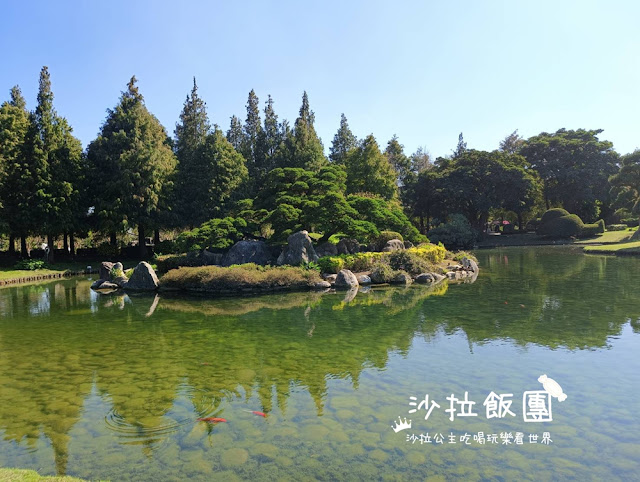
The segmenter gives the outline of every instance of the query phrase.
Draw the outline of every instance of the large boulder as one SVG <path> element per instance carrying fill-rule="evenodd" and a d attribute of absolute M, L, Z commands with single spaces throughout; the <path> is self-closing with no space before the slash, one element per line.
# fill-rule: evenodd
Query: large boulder
<path fill-rule="evenodd" d="M 408 285 L 412 283 L 412 279 L 410 275 L 409 274 L 404 272 L 400 272 L 395 275 L 392 281 L 395 284 L 399 284 Z"/>
<path fill-rule="evenodd" d="M 99 273 L 100 279 L 105 280 L 110 280 L 110 272 L 114 265 L 114 263 L 105 261 L 103 261 L 99 269 Z"/>
<path fill-rule="evenodd" d="M 204 266 L 215 265 L 220 265 L 223 258 L 223 255 L 220 253 L 213 253 L 207 250 L 208 249 L 203 249 L 200 253 L 197 258 Z"/>
<path fill-rule="evenodd" d="M 289 236 L 287 245 L 281 253 L 277 260 L 277 265 L 288 265 L 297 266 L 299 265 L 318 261 L 318 257 L 313 247 L 313 245 L 307 231 L 299 231 Z"/>
<path fill-rule="evenodd" d="M 156 291 L 158 287 L 158 279 L 156 273 L 149 263 L 145 262 L 140 262 L 135 268 L 131 277 L 125 287 L 126 290 L 137 291 Z"/>
<path fill-rule="evenodd" d="M 230 266 L 236 264 L 254 263 L 258 265 L 265 265 L 270 264 L 272 260 L 272 256 L 270 251 L 266 244 L 262 241 L 256 240 L 243 240 L 233 245 L 229 251 L 222 257 L 222 266 Z"/>
<path fill-rule="evenodd" d="M 382 251 L 385 252 L 389 252 L 399 250 L 403 250 L 405 249 L 404 242 L 398 239 L 394 239 L 387 241 Z"/>
<path fill-rule="evenodd" d="M 329 242 L 325 242 L 316 247 L 315 251 L 318 257 L 330 256 L 334 256 L 338 254 L 338 250 L 335 244 Z"/>
<path fill-rule="evenodd" d="M 358 281 L 354 273 L 349 270 L 342 269 L 337 275 L 334 285 L 335 289 L 348 289 L 357 288 L 359 285 Z"/>
<path fill-rule="evenodd" d="M 358 283 L 361 285 L 368 285 L 372 283 L 372 282 L 371 278 L 367 275 L 362 274 L 357 276 Z"/>
<path fill-rule="evenodd" d="M 432 283 L 436 280 L 432 273 L 421 273 L 416 277 L 415 281 L 418 283 L 423 284 L 427 284 Z"/>
<path fill-rule="evenodd" d="M 464 269 L 476 273 L 478 272 L 478 266 L 476 262 L 472 259 L 471 258 L 463 257 L 461 263 Z"/>
<path fill-rule="evenodd" d="M 360 252 L 361 250 L 359 242 L 355 239 L 349 238 L 345 238 L 340 240 L 336 246 L 338 254 L 355 254 Z"/>

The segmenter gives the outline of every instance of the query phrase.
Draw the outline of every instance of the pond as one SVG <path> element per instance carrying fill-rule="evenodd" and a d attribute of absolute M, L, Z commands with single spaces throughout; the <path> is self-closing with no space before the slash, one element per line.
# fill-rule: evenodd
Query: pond
<path fill-rule="evenodd" d="M 221 300 L 168 297 L 102 296 L 89 291 L 90 280 L 82 278 L 0 289 L 0 467 L 30 468 L 43 473 L 115 480 L 205 480 L 454 479 L 633 479 L 640 470 L 640 259 L 587 256 L 570 246 L 477 251 L 482 271 L 475 283 L 376 289 L 359 293 L 354 299 L 344 294 L 297 293 Z M 537 379 L 544 374 L 558 382 L 568 399 L 552 398 Z M 412 427 L 396 431 L 399 416 L 411 421 Z M 525 422 L 524 417 L 544 418 L 551 408 L 551 421 Z M 197 418 L 224 418 L 226 422 L 210 423 Z M 533 392 L 538 398 L 523 400 L 524 392 Z"/>

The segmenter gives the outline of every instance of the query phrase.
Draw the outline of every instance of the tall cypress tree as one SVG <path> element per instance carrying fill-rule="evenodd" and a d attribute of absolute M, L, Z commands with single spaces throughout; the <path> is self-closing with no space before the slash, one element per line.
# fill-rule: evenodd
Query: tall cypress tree
<path fill-rule="evenodd" d="M 380 150 L 378 145 L 372 133 L 364 139 L 360 144 L 357 149 L 352 150 L 347 157 L 346 161 L 347 179 L 347 193 L 368 192 L 382 197 L 386 199 L 396 198 L 397 192 L 396 177 L 394 169 Z"/>
<path fill-rule="evenodd" d="M 244 142 L 245 137 L 240 119 L 235 115 L 231 117 L 230 126 L 226 136 L 228 141 L 230 142 L 236 151 L 241 152 L 245 141 Z"/>
<path fill-rule="evenodd" d="M 0 219 L 5 230 L 9 235 L 9 252 L 14 253 L 14 236 L 23 233 L 23 228 L 29 217 L 28 206 L 24 201 L 32 192 L 20 192 L 21 181 L 27 174 L 23 156 L 23 146 L 29 124 L 29 115 L 26 109 L 26 103 L 18 86 L 14 86 L 11 90 L 11 99 L 0 106 L 0 206 L 2 207 Z M 26 239 L 23 244 L 26 251 Z"/>
<path fill-rule="evenodd" d="M 264 110 L 264 127 L 258 135 L 258 141 L 256 163 L 256 174 L 258 185 L 260 185 L 262 181 L 268 173 L 274 166 L 274 157 L 277 149 L 283 139 L 283 132 L 281 126 L 278 122 L 278 118 L 273 107 L 273 99 L 269 94 Z"/>
<path fill-rule="evenodd" d="M 141 257 L 145 258 L 147 254 L 145 239 L 145 227 L 157 224 L 160 196 L 164 185 L 175 168 L 176 162 L 167 133 L 156 117 L 147 110 L 142 96 L 137 89 L 135 75 L 130 81 L 118 104 L 113 110 L 109 109 L 108 114 L 98 137 L 89 145 L 87 155 L 93 169 L 94 176 L 100 189 L 95 199 L 95 210 L 103 230 L 112 232 L 121 227 L 126 223 L 138 226 L 138 239 Z"/>
<path fill-rule="evenodd" d="M 249 174 L 252 178 L 256 173 L 258 150 L 258 143 L 262 128 L 260 116 L 259 100 L 253 89 L 249 93 L 246 107 L 247 115 L 243 129 L 244 135 L 243 143 L 241 151 L 246 160 L 249 171 Z"/>
<path fill-rule="evenodd" d="M 276 155 L 276 163 L 278 167 L 298 167 L 317 172 L 328 163 L 324 153 L 324 149 L 322 143 L 315 130 L 314 126 L 315 116 L 310 107 L 306 90 L 303 94 L 302 104 L 300 109 L 299 116 L 296 120 L 293 131 L 287 134 Z"/>
<path fill-rule="evenodd" d="M 201 147 L 205 142 L 211 128 L 206 110 L 206 103 L 198 96 L 195 76 L 191 93 L 187 97 L 180 115 L 180 121 L 176 124 L 174 148 L 178 163 L 176 178 L 175 195 L 176 219 L 178 226 L 188 226 L 192 228 L 198 224 L 199 212 L 202 208 L 202 199 L 207 196 L 207 191 L 197 188 L 201 183 L 202 176 L 206 176 L 207 166 L 202 161 L 200 154 Z"/>
<path fill-rule="evenodd" d="M 330 151 L 329 160 L 337 164 L 344 164 L 348 153 L 353 149 L 357 147 L 357 139 L 350 129 L 346 117 L 343 112 L 341 115 L 340 127 L 334 137 Z"/>
<path fill-rule="evenodd" d="M 405 186 L 412 176 L 411 163 L 410 158 L 404 154 L 404 146 L 400 144 L 395 133 L 391 140 L 389 141 L 385 150 L 385 156 L 396 172 L 397 180 L 399 186 Z"/>

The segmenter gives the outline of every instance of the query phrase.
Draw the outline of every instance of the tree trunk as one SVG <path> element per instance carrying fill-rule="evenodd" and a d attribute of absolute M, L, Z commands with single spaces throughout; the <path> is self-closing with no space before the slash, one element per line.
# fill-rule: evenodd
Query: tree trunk
<path fill-rule="evenodd" d="M 139 251 L 139 255 L 141 260 L 142 260 L 146 259 L 147 255 L 146 242 L 145 237 L 145 233 L 143 224 L 139 224 L 138 227 L 138 233 Z"/>
<path fill-rule="evenodd" d="M 47 257 L 47 262 L 51 264 L 55 263 L 54 251 L 55 245 L 54 247 L 55 238 L 52 234 L 48 234 L 47 237 L 47 242 L 49 249 L 49 251 Z"/>
<path fill-rule="evenodd" d="M 420 214 L 419 219 L 420 229 L 420 233 L 424 235 L 425 234 L 426 234 L 425 228 L 424 217 L 422 214 Z"/>
<path fill-rule="evenodd" d="M 518 219 L 518 223 L 519 231 L 521 234 L 523 231 L 523 220 L 522 213 L 518 212 L 517 215 Z"/>
<path fill-rule="evenodd" d="M 75 237 L 73 232 L 70 232 L 69 235 L 69 250 L 72 257 L 75 257 Z"/>
<path fill-rule="evenodd" d="M 70 252 L 69 251 L 68 238 L 68 233 L 65 231 L 63 234 L 63 248 L 66 253 Z"/>
<path fill-rule="evenodd" d="M 111 232 L 110 235 L 110 244 L 113 246 L 117 246 L 117 241 L 116 232 Z"/>
<path fill-rule="evenodd" d="M 159 229 L 155 229 L 154 234 L 154 245 L 158 245 L 160 242 L 160 231 Z"/>
<path fill-rule="evenodd" d="M 16 255 L 15 254 L 15 238 L 13 234 L 10 234 L 9 239 L 8 254 L 12 256 Z"/>
<path fill-rule="evenodd" d="M 24 258 L 28 258 L 29 256 L 28 248 L 27 246 L 26 235 L 21 235 L 21 257 Z"/>

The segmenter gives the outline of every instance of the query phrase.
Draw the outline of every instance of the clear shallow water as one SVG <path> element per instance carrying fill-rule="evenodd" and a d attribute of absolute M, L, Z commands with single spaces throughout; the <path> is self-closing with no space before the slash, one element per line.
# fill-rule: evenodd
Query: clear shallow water
<path fill-rule="evenodd" d="M 37 469 L 41 474 L 65 474 L 93 479 L 130 480 L 202 480 L 427 479 L 636 479 L 640 469 L 640 259 L 585 256 L 570 247 L 478 251 L 482 271 L 475 284 L 443 285 L 433 291 L 421 286 L 374 290 L 347 301 L 344 294 L 293 294 L 222 300 L 100 296 L 89 291 L 90 280 L 78 279 L 0 289 L 0 466 Z M 544 373 L 558 381 L 569 398 L 564 402 L 552 401 L 553 422 L 524 423 L 522 392 L 543 389 L 537 378 Z M 482 405 L 489 392 L 513 394 L 512 417 L 488 419 Z M 478 416 L 449 419 L 447 396 L 463 398 L 466 390 Z M 422 400 L 426 394 L 440 405 L 425 421 L 425 410 L 410 415 L 409 396 Z M 412 428 L 395 433 L 390 426 L 400 416 L 412 419 Z M 524 433 L 524 443 L 504 445 L 498 435 Z M 498 443 L 478 444 L 472 437 L 480 432 L 497 435 Z M 444 444 L 420 443 L 419 435 L 443 434 Z M 197 417 L 223 417 L 229 422 L 214 425 L 196 421 Z M 549 432 L 553 443 L 541 445 L 543 432 Z M 529 443 L 529 433 L 539 434 L 538 444 Z M 249 412 L 264 411 L 266 419 Z M 459 438 L 469 433 L 469 445 Z"/>

